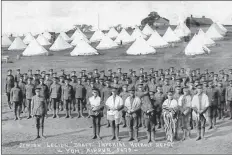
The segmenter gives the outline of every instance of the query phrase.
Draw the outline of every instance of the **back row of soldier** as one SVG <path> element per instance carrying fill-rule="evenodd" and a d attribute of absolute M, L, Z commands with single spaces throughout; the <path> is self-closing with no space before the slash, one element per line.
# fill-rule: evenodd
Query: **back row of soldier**
<path fill-rule="evenodd" d="M 127 90 L 135 90 L 135 95 L 141 99 L 146 94 L 156 102 L 156 116 L 158 127 L 159 129 L 164 124 L 161 117 L 162 105 L 167 97 L 167 94 L 170 90 L 174 92 L 173 98 L 178 100 L 182 93 L 183 89 L 187 86 L 192 97 L 196 93 L 195 88 L 198 84 L 203 84 L 203 91 L 209 98 L 209 100 L 216 100 L 218 101 L 216 109 L 219 119 L 224 116 L 225 112 L 227 109 L 226 104 L 230 110 L 230 118 L 232 118 L 232 80 L 230 85 L 229 77 L 232 77 L 232 68 L 227 75 L 224 70 L 220 70 L 219 73 L 210 72 L 206 69 L 202 75 L 200 69 L 192 70 L 186 70 L 183 68 L 176 70 L 172 67 L 163 71 L 163 68 L 156 71 L 151 67 L 149 75 L 143 68 L 141 68 L 138 76 L 134 70 L 130 69 L 128 74 L 122 72 L 121 68 L 118 68 L 117 73 L 110 70 L 108 70 L 108 75 L 106 75 L 104 70 L 99 73 L 97 69 L 86 74 L 86 70 L 82 70 L 78 76 L 74 70 L 69 74 L 66 75 L 64 70 L 61 70 L 61 74 L 59 76 L 50 69 L 48 74 L 44 71 L 36 70 L 36 74 L 32 74 L 32 70 L 28 70 L 28 73 L 21 74 L 18 68 L 15 76 L 12 75 L 12 70 L 8 69 L 8 74 L 6 79 L 5 90 L 8 98 L 8 102 L 10 109 L 13 102 L 15 115 L 15 120 L 19 119 L 20 113 L 27 108 L 29 120 L 31 117 L 32 105 L 33 97 L 36 91 L 34 90 L 39 90 L 39 96 L 43 98 L 47 106 L 47 110 L 53 110 L 53 118 L 59 117 L 59 111 L 63 111 L 65 107 L 66 113 L 66 118 L 71 117 L 71 110 L 77 111 L 78 117 L 83 117 L 83 111 L 86 107 L 86 104 L 91 96 L 93 96 L 93 91 L 97 91 L 104 105 L 112 93 L 112 89 L 116 89 L 116 93 L 122 98 L 124 103 L 129 94 Z M 143 116 L 141 113 L 139 116 L 139 126 L 144 125 Z M 126 127 L 125 113 L 123 113 L 123 127 Z M 107 127 L 111 125 L 108 120 Z"/>

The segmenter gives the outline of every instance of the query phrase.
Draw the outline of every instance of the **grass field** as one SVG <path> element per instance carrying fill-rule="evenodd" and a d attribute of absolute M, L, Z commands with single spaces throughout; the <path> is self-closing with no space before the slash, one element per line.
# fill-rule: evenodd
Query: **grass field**
<path fill-rule="evenodd" d="M 224 68 L 225 69 L 232 68 L 232 33 L 228 33 L 225 39 L 221 41 L 216 41 L 217 45 L 218 46 L 210 48 L 212 52 L 208 55 L 201 55 L 192 57 L 188 57 L 184 55 L 183 51 L 187 43 L 178 43 L 176 47 L 172 48 L 157 49 L 157 53 L 153 55 L 137 56 L 129 56 L 125 54 L 130 45 L 124 46 L 117 49 L 99 51 L 100 55 L 96 56 L 87 56 L 73 57 L 69 56 L 70 51 L 53 52 L 52 56 L 23 57 L 19 60 L 16 60 L 16 56 L 23 52 L 9 52 L 2 48 L 2 55 L 9 55 L 11 59 L 12 63 L 2 63 L 2 89 L 5 82 L 5 77 L 8 69 L 12 68 L 15 72 L 16 68 L 20 68 L 22 72 L 26 72 L 29 68 L 34 70 L 39 69 L 48 71 L 48 69 L 52 68 L 59 74 L 61 69 L 65 69 L 67 73 L 73 70 L 80 71 L 83 69 L 92 70 L 95 68 L 102 70 L 113 69 L 114 71 L 119 67 L 123 68 L 123 72 L 127 72 L 131 68 L 138 71 L 139 68 L 144 67 L 147 72 L 150 67 L 157 69 L 162 68 L 167 68 L 171 66 L 178 68 L 182 67 L 191 68 L 201 68 L 202 70 L 206 68 L 213 71 L 217 71 Z M 50 153 L 72 153 L 66 148 L 76 149 L 76 154 L 78 153 L 77 149 L 82 153 L 87 153 L 85 147 L 80 147 L 76 148 L 71 146 L 74 142 L 90 143 L 94 144 L 91 148 L 98 145 L 97 141 L 91 141 L 90 139 L 92 131 L 89 127 L 90 121 L 86 119 L 82 119 L 76 120 L 76 118 L 70 120 L 66 120 L 63 118 L 52 120 L 54 119 L 48 118 L 45 122 L 45 134 L 49 137 L 45 140 L 39 140 L 33 141 L 35 134 L 35 130 L 34 121 L 24 119 L 20 121 L 13 121 L 13 111 L 9 110 L 4 102 L 2 102 L 2 153 L 12 154 L 17 153 L 25 154 L 28 153 L 42 153 L 46 154 Z M 195 142 L 196 133 L 193 130 L 192 139 L 185 142 L 175 142 L 171 148 L 158 146 L 158 143 L 165 144 L 163 131 L 157 131 L 157 144 L 153 144 L 152 146 L 140 147 L 131 146 L 132 144 L 125 142 L 127 135 L 126 129 L 122 129 L 120 135 L 127 148 L 132 148 L 131 152 L 125 152 L 126 150 L 118 152 L 115 147 L 110 148 L 110 153 L 154 153 L 152 154 L 166 153 L 232 153 L 231 145 L 232 147 L 232 135 L 231 131 L 232 121 L 223 120 L 219 121 L 219 128 L 206 133 L 207 137 L 207 140 Z M 108 140 L 110 136 L 110 129 L 102 127 L 103 142 L 109 142 Z M 139 132 L 140 138 L 142 143 L 145 143 L 145 130 L 141 129 Z M 49 147 L 53 143 L 64 144 L 68 143 L 70 147 Z M 23 144 L 41 144 L 41 147 L 19 147 Z M 166 30 L 157 30 L 162 35 Z M 192 32 L 196 32 L 196 29 L 192 29 Z M 206 31 L 207 27 L 202 29 Z M 97 43 L 92 46 L 96 47 Z M 228 30 L 232 30 L 231 26 Z M 63 112 L 61 116 L 65 116 Z"/>

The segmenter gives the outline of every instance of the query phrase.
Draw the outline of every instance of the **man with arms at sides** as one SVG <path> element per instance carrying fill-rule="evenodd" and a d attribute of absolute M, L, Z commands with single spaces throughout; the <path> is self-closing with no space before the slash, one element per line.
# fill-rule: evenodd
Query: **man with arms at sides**
<path fill-rule="evenodd" d="M 205 132 L 206 114 L 207 109 L 208 111 L 209 104 L 209 100 L 208 96 L 204 93 L 203 93 L 202 89 L 202 85 L 200 83 L 197 87 L 197 94 L 193 96 L 192 101 L 192 107 L 193 111 L 192 116 L 193 114 L 193 119 L 196 120 L 197 124 L 198 136 L 196 140 L 198 141 L 199 140 L 202 138 L 204 138 Z"/>
<path fill-rule="evenodd" d="M 229 109 L 230 113 L 230 118 L 228 119 L 232 120 L 232 80 L 230 80 L 230 84 L 226 89 L 226 97 L 225 95 L 226 101 L 226 105 Z"/>
<path fill-rule="evenodd" d="M 57 118 L 55 117 L 59 118 L 59 114 L 58 116 L 59 110 L 59 102 L 61 98 L 61 86 L 62 85 L 58 84 L 58 79 L 57 77 L 53 77 L 53 83 L 50 88 L 49 95 L 50 93 L 50 98 L 53 110 L 53 118 Z"/>
<path fill-rule="evenodd" d="M 128 85 L 126 84 L 125 83 L 122 87 L 122 91 L 119 95 L 123 100 L 123 105 L 125 105 L 125 101 L 129 95 L 128 90 L 127 92 L 128 88 Z M 126 119 L 126 112 L 123 108 L 122 113 L 123 128 L 125 128 L 127 126 Z M 131 88 L 130 86 L 129 89 Z"/>
<path fill-rule="evenodd" d="M 87 102 L 87 106 L 89 111 L 89 115 L 91 116 L 92 120 L 93 136 L 92 139 L 96 139 L 96 138 L 100 140 L 101 139 L 100 135 L 101 117 L 103 117 L 103 110 L 104 106 L 100 97 L 98 94 L 98 90 L 95 88 L 94 87 L 92 91 L 93 95 L 93 96 L 89 98 Z"/>
<path fill-rule="evenodd" d="M 12 70 L 10 68 L 7 72 L 8 74 L 6 78 L 5 89 L 5 93 L 7 97 L 7 100 L 9 108 L 11 109 L 10 94 L 11 90 L 14 86 L 14 78 L 12 74 Z"/>
<path fill-rule="evenodd" d="M 71 113 L 71 104 L 74 97 L 74 92 L 73 88 L 70 84 L 69 85 L 70 81 L 69 79 L 65 79 L 65 84 L 62 88 L 62 99 L 66 110 L 66 114 L 65 118 L 70 118 L 68 117 L 72 118 Z"/>
<path fill-rule="evenodd" d="M 119 136 L 119 126 L 121 118 L 121 111 L 123 107 L 123 101 L 121 97 L 117 95 L 117 88 L 112 87 L 114 88 L 110 89 L 112 90 L 112 95 L 108 98 L 106 102 L 107 112 L 107 118 L 110 122 L 110 123 L 112 130 L 112 136 L 111 140 L 114 140 L 115 138 L 119 141 L 120 141 Z"/>
<path fill-rule="evenodd" d="M 129 93 L 130 93 L 129 97 L 126 98 L 124 108 L 126 112 L 127 123 L 129 131 L 129 137 L 128 141 L 132 141 L 134 138 L 138 143 L 138 113 L 141 107 L 141 101 L 139 97 L 135 96 L 135 88 L 133 87 L 129 89 Z M 133 139 L 133 135 L 134 133 L 134 137 Z"/>
<path fill-rule="evenodd" d="M 36 95 L 32 97 L 32 102 L 31 100 L 32 107 L 31 105 L 32 116 L 35 117 L 36 127 L 37 131 L 37 135 L 36 139 L 40 138 L 39 131 L 41 126 L 42 132 L 42 137 L 45 138 L 44 133 L 44 121 L 45 115 L 47 118 L 47 104 L 43 101 L 45 101 L 43 97 L 40 96 L 40 88 L 36 88 L 37 89 L 35 91 Z"/>
<path fill-rule="evenodd" d="M 105 83 L 106 85 L 103 89 L 101 97 L 102 101 L 106 104 L 107 99 L 111 96 L 112 92 L 111 90 L 110 81 L 108 80 L 107 79 Z M 107 107 L 105 104 L 104 113 L 107 117 Z M 107 127 L 106 125 L 107 128 L 110 127 L 110 122 L 111 121 L 107 120 Z"/>

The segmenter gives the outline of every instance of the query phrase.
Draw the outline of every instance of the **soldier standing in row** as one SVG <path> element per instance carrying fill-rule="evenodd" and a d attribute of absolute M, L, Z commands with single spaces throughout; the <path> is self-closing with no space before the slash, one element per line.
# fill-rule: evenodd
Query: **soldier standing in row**
<path fill-rule="evenodd" d="M 83 112 L 84 102 L 86 89 L 85 88 L 82 84 L 81 82 L 81 78 L 78 78 L 77 83 L 74 88 L 75 94 L 76 104 L 75 108 L 76 107 L 77 112 L 78 116 L 77 115 L 78 119 L 80 117 L 84 117 L 83 114 Z M 89 91 L 88 89 L 87 91 Z"/>
<path fill-rule="evenodd" d="M 6 78 L 5 88 L 5 92 L 7 97 L 7 102 L 10 109 L 11 109 L 10 94 L 11 90 L 14 86 L 14 78 L 12 74 L 12 70 L 10 68 L 8 71 L 8 74 Z"/>
<path fill-rule="evenodd" d="M 50 99 L 53 111 L 53 118 L 59 117 L 58 112 L 59 114 L 59 104 L 61 97 L 61 86 L 62 85 L 58 84 L 58 79 L 57 77 L 53 77 L 53 83 L 50 88 L 49 95 L 50 93 Z"/>
<path fill-rule="evenodd" d="M 229 109 L 230 113 L 230 120 L 232 120 L 232 80 L 230 80 L 230 84 L 226 89 L 226 97 L 225 95 L 226 101 L 226 105 Z"/>
<path fill-rule="evenodd" d="M 129 95 L 128 90 L 127 92 L 128 86 L 129 85 L 125 84 L 122 86 L 122 91 L 119 95 L 123 100 L 123 105 L 125 105 L 125 101 L 126 99 Z M 126 112 L 123 108 L 122 113 L 123 128 L 125 128 L 127 126 L 126 119 Z"/>
<path fill-rule="evenodd" d="M 26 105 L 28 113 L 28 115 L 27 119 L 30 119 L 31 117 L 31 102 L 33 95 L 34 97 L 35 91 L 35 87 L 32 83 L 32 79 L 30 78 L 28 78 L 27 85 L 25 86 L 26 92 Z"/>
<path fill-rule="evenodd" d="M 71 102 L 74 95 L 73 93 L 74 93 L 73 87 L 68 83 L 71 82 L 67 79 L 65 79 L 65 84 L 62 88 L 62 96 L 61 94 L 62 98 L 62 102 L 63 101 L 65 106 L 66 114 L 65 118 L 70 118 L 68 117 L 72 118 L 71 113 Z"/>

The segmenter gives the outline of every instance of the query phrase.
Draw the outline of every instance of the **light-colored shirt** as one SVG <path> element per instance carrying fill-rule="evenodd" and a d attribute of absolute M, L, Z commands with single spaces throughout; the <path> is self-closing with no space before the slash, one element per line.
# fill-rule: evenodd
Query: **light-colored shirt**
<path fill-rule="evenodd" d="M 184 95 L 181 95 L 178 101 L 178 106 L 183 107 L 181 108 L 191 107 L 191 96 L 190 95 L 186 95 L 184 99 Z"/>
<path fill-rule="evenodd" d="M 193 96 L 192 103 L 192 108 L 197 108 L 199 111 L 204 109 L 209 106 L 209 100 L 207 95 L 203 93 L 200 95 L 197 94 Z M 197 118 L 198 116 L 195 112 L 194 110 L 193 112 L 193 117 Z M 205 113 L 202 115 L 206 116 L 206 113 Z"/>
<path fill-rule="evenodd" d="M 130 96 L 126 98 L 125 102 L 125 106 L 128 110 L 132 111 L 130 110 L 134 110 L 140 107 L 141 106 L 141 102 L 140 98 L 135 96 L 134 99 L 130 99 L 133 97 Z"/>
<path fill-rule="evenodd" d="M 89 103 L 92 108 L 95 107 L 96 107 L 100 106 L 101 102 L 101 98 L 99 96 L 95 97 L 93 96 L 89 98 Z"/>
<path fill-rule="evenodd" d="M 115 96 L 115 100 L 113 96 L 113 95 L 109 97 L 106 101 L 106 106 L 107 106 L 111 109 L 106 112 L 108 113 L 106 114 L 110 115 L 114 115 L 116 119 L 117 118 L 120 117 L 120 113 L 117 109 L 123 106 L 123 101 L 121 97 L 117 95 Z M 114 110 L 110 110 L 112 109 L 116 109 Z"/>
<path fill-rule="evenodd" d="M 162 106 L 165 106 L 169 108 L 177 108 L 178 106 L 178 102 L 174 99 L 171 100 L 167 99 L 166 99 L 163 104 Z"/>

